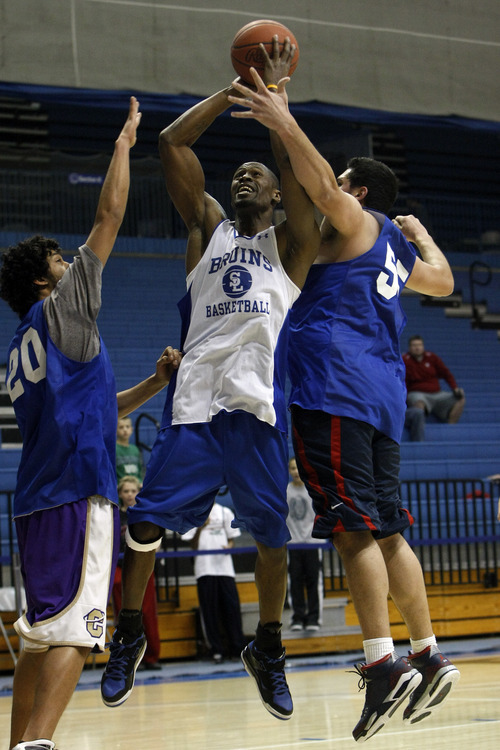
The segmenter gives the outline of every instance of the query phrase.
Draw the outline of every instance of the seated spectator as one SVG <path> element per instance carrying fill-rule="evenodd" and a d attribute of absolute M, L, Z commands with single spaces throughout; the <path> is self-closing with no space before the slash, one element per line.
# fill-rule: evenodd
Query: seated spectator
<path fill-rule="evenodd" d="M 462 414 L 465 404 L 465 397 L 464 390 L 458 386 L 454 377 L 450 371 L 436 354 L 425 350 L 423 338 L 419 335 L 415 335 L 409 338 L 408 352 L 402 355 L 406 368 L 407 408 L 405 426 L 410 431 L 410 440 L 415 441 L 422 441 L 425 436 L 425 416 L 433 413 L 440 421 L 452 424 L 458 422 Z M 441 390 L 440 379 L 444 379 L 452 391 Z"/>

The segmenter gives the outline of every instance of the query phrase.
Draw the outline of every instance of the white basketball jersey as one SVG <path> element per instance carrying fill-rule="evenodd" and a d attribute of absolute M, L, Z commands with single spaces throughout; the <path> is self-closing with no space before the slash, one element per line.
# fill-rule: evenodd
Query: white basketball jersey
<path fill-rule="evenodd" d="M 184 355 L 178 372 L 173 400 L 172 424 L 209 422 L 219 411 L 245 410 L 265 422 L 286 429 L 286 414 L 277 414 L 276 403 L 282 401 L 285 378 L 288 312 L 301 291 L 285 274 L 278 252 L 274 226 L 253 237 L 238 236 L 232 223 L 226 220 L 217 227 L 201 260 L 187 277 L 189 320 L 183 322 L 187 332 L 183 347 Z"/>

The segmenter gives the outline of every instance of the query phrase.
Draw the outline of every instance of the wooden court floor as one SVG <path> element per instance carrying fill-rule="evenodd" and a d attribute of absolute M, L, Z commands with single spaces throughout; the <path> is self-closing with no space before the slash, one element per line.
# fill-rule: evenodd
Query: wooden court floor
<path fill-rule="evenodd" d="M 260 703 L 253 680 L 239 671 L 235 676 L 211 676 L 187 681 L 177 680 L 136 686 L 130 699 L 118 708 L 110 709 L 102 705 L 98 689 L 77 690 L 60 724 L 55 738 L 58 750 L 127 750 L 162 748 L 169 750 L 312 750 L 323 748 L 342 750 L 356 747 L 351 732 L 360 715 L 365 695 L 357 690 L 357 675 L 348 672 L 349 667 L 322 667 L 293 668 L 287 670 L 289 684 L 294 698 L 294 715 L 290 721 L 280 721 L 271 716 Z M 402 708 L 384 730 L 367 742 L 372 750 L 434 750 L 497 750 L 500 744 L 500 653 L 488 656 L 470 656 L 454 660 L 461 672 L 460 682 L 442 709 L 428 720 L 407 728 L 401 721 Z M 1 697 L 0 702 L 0 735 L 3 749 L 8 747 L 10 697 Z"/>

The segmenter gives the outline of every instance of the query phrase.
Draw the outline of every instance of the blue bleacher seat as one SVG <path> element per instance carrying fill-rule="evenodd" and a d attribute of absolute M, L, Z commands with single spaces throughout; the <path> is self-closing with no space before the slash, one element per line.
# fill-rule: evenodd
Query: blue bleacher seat
<path fill-rule="evenodd" d="M 419 295 L 403 294 L 401 302 L 407 316 L 407 324 L 401 336 L 401 350 L 406 352 L 408 337 L 417 333 L 423 336 L 426 348 L 438 354 L 449 368 L 458 382 L 466 391 L 466 406 L 459 423 L 455 425 L 442 424 L 431 418 L 426 421 L 426 440 L 422 443 L 408 443 L 408 433 L 404 434 L 401 449 L 401 479 L 463 478 L 474 477 L 481 478 L 500 471 L 500 390 L 498 386 L 498 373 L 500 369 L 500 344 L 495 331 L 473 330 L 468 319 L 445 318 L 444 308 L 423 306 Z"/>

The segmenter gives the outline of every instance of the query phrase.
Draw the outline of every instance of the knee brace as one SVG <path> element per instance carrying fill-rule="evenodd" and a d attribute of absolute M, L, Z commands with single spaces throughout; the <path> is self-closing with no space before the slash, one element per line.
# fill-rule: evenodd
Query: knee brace
<path fill-rule="evenodd" d="M 163 535 L 163 532 L 157 540 L 152 541 L 142 542 L 133 538 L 128 527 L 127 527 L 125 535 L 125 540 L 128 547 L 135 551 L 142 552 L 156 551 L 160 546 Z"/>

